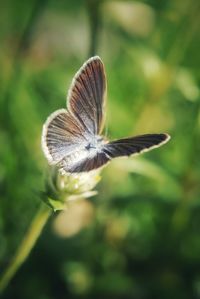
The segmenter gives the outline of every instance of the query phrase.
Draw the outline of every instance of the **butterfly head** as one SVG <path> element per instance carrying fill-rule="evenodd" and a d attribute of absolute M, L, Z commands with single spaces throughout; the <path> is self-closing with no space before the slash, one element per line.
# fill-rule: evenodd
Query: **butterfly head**
<path fill-rule="evenodd" d="M 85 149 L 89 152 L 94 152 L 92 151 L 96 152 L 101 151 L 102 147 L 104 146 L 106 142 L 102 136 L 97 135 L 97 136 L 94 137 L 96 138 L 92 138 L 85 146 Z"/>

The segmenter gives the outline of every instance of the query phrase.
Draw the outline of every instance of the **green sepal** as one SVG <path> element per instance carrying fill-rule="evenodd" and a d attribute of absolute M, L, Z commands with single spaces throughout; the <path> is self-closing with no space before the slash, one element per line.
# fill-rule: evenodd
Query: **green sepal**
<path fill-rule="evenodd" d="M 48 196 L 46 203 L 52 208 L 54 212 L 59 211 L 66 209 L 66 203 L 65 203 L 61 201 L 55 200 L 49 197 Z"/>

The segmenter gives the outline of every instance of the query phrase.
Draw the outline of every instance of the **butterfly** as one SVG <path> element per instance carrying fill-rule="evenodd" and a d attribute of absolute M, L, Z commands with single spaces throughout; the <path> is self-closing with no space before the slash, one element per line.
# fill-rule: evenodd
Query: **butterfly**
<path fill-rule="evenodd" d="M 67 101 L 67 109 L 60 109 L 52 113 L 47 119 L 43 127 L 42 138 L 42 149 L 50 165 L 56 165 L 63 173 L 75 173 L 88 172 L 101 167 L 110 162 L 113 158 L 132 155 L 144 152 L 160 146 L 165 143 L 170 139 L 169 135 L 164 133 L 158 134 L 145 134 L 132 137 L 109 141 L 101 134 L 104 127 L 106 96 L 106 85 L 107 85 L 104 65 L 100 57 L 95 56 L 87 60 L 79 70 L 74 77 L 68 92 Z"/>

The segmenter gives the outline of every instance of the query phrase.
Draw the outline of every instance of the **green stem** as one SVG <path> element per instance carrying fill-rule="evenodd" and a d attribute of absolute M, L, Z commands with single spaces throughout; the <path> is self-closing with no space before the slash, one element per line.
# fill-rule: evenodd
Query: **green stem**
<path fill-rule="evenodd" d="M 90 40 L 89 51 L 89 57 L 96 55 L 97 48 L 98 44 L 98 40 L 101 22 L 101 13 L 100 8 L 101 10 L 100 3 L 102 1 L 98 0 L 87 0 L 86 4 L 87 4 L 88 15 L 89 19 Z"/>
<path fill-rule="evenodd" d="M 17 271 L 26 259 L 30 253 L 36 242 L 41 233 L 43 228 L 47 221 L 50 215 L 52 210 L 46 205 L 45 206 L 42 202 L 42 205 L 35 216 L 28 230 L 17 251 L 15 255 L 7 268 L 0 279 L 0 293 L 2 293 L 9 283 Z"/>

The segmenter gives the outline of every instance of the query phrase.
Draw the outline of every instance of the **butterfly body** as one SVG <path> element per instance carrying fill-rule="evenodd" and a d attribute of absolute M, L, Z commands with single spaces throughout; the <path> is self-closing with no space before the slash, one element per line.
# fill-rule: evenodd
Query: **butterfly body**
<path fill-rule="evenodd" d="M 75 76 L 68 93 L 67 102 L 67 109 L 60 109 L 51 114 L 47 119 L 43 127 L 42 140 L 42 146 L 44 153 L 50 164 L 57 165 L 62 172 L 73 173 L 87 172 L 103 166 L 114 158 L 124 156 L 128 156 L 146 151 L 159 146 L 167 142 L 170 138 L 168 134 L 148 134 L 125 138 L 109 142 L 101 133 L 104 125 L 106 89 L 106 77 L 103 63 L 99 57 L 96 56 L 89 59 L 80 69 Z"/>
<path fill-rule="evenodd" d="M 104 146 L 107 142 L 100 136 L 95 136 L 91 141 L 83 143 L 77 150 L 78 151 L 74 151 L 70 154 L 63 158 L 59 165 L 63 172 L 76 172 L 72 170 L 75 169 L 81 163 L 85 161 L 85 159 L 89 160 L 93 160 L 96 156 L 101 154 L 102 153 L 103 153 Z"/>

